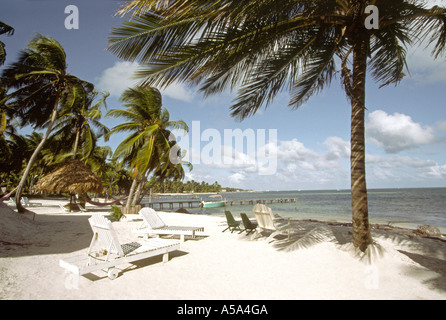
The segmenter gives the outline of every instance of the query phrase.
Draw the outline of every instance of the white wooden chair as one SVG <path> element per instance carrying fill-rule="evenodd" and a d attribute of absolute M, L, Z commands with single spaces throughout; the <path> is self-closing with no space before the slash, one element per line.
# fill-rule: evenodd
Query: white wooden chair
<path fill-rule="evenodd" d="M 256 231 L 252 238 L 254 238 L 260 233 L 264 231 L 272 231 L 271 235 L 267 238 L 267 242 L 271 242 L 274 237 L 279 234 L 287 234 L 287 241 L 290 237 L 290 223 L 289 219 L 287 224 L 283 226 L 278 226 L 274 221 L 274 216 L 272 210 L 268 207 L 263 204 L 256 204 L 253 209 L 253 212 L 257 221 L 260 232 L 256 229 Z"/>
<path fill-rule="evenodd" d="M 61 204 L 59 204 L 59 207 L 65 212 L 69 213 L 71 211 L 63 205 Z"/>
<path fill-rule="evenodd" d="M 121 245 L 110 221 L 104 216 L 100 214 L 94 214 L 89 218 L 89 222 L 93 231 L 93 238 L 86 255 L 73 257 L 60 260 L 60 266 L 76 274 L 81 275 L 103 269 L 108 269 L 108 278 L 115 279 L 118 275 L 118 270 L 113 267 L 120 264 L 132 262 L 163 254 L 163 263 L 168 261 L 169 252 L 180 249 L 180 245 L 178 241 L 157 238 L 153 238 L 141 241 L 128 243 Z"/>
<path fill-rule="evenodd" d="M 158 215 L 154 209 L 150 208 L 142 208 L 139 213 L 143 220 L 143 222 L 138 229 L 131 230 L 132 232 L 145 235 L 147 236 L 152 235 L 180 235 L 181 242 L 184 242 L 186 234 L 195 239 L 195 233 L 198 232 L 204 231 L 204 227 L 184 226 L 170 226 L 166 225 Z"/>
<path fill-rule="evenodd" d="M 32 202 L 31 203 L 27 197 L 22 197 L 21 200 L 22 198 L 22 203 L 26 206 L 42 206 L 42 203 Z"/>

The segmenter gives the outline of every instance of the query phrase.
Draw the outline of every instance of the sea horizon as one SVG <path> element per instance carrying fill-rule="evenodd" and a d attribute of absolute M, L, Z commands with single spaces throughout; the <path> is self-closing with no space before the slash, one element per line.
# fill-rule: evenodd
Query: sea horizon
<path fill-rule="evenodd" d="M 297 199 L 297 202 L 275 203 L 265 203 L 276 213 L 284 218 L 311 219 L 326 221 L 351 222 L 351 194 L 350 189 L 322 189 L 320 190 L 297 190 L 265 191 L 255 190 L 247 191 L 221 192 L 223 199 L 227 200 L 227 206 L 219 208 L 188 208 L 184 206 L 190 213 L 195 213 L 224 215 L 224 210 L 228 210 L 238 217 L 241 212 L 252 214 L 252 205 L 247 204 L 241 205 L 236 203 L 242 200 L 258 200 L 282 198 L 287 199 Z M 432 225 L 437 227 L 446 234 L 446 187 L 423 187 L 417 188 L 368 188 L 369 222 L 412 228 L 415 228 L 420 225 Z M 151 199 L 156 201 L 183 200 L 193 196 L 195 200 L 212 201 L 216 200 L 206 196 L 215 193 L 153 194 Z M 143 202 L 148 203 L 148 198 L 144 198 Z M 180 207 L 174 206 L 173 212 Z M 233 200 L 233 205 L 228 204 Z"/>

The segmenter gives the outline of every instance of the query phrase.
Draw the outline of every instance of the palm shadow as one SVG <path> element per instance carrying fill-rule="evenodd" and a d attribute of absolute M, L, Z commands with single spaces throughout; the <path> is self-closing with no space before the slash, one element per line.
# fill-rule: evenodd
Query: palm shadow
<path fill-rule="evenodd" d="M 352 241 L 351 236 L 346 236 L 348 233 L 348 224 L 339 224 L 308 220 L 303 221 L 291 220 L 290 223 L 290 236 L 283 234 L 276 236 L 272 245 L 278 250 L 287 252 L 309 248 L 318 244 L 326 242 L 331 242 L 341 246 L 342 246 Z"/>

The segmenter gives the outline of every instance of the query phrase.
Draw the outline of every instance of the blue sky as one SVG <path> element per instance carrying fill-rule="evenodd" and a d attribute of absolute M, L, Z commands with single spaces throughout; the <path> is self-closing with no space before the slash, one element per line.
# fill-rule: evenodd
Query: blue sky
<path fill-rule="evenodd" d="M 350 106 L 336 78 L 328 89 L 313 97 L 303 106 L 294 111 L 288 108 L 288 92 L 282 92 L 267 110 L 263 109 L 251 118 L 238 122 L 231 118 L 229 108 L 235 93 L 228 92 L 205 99 L 193 88 L 177 84 L 163 91 L 163 106 L 168 109 L 172 120 L 184 120 L 194 131 L 178 140 L 181 146 L 188 151 L 186 159 L 193 162 L 194 168 L 186 178 L 212 183 L 217 181 L 224 186 L 261 190 L 345 189 L 350 187 L 349 143 L 350 139 Z M 428 50 L 421 47 L 409 48 L 408 61 L 410 74 L 399 85 L 380 89 L 368 78 L 366 97 L 366 136 L 367 184 L 369 188 L 406 187 L 446 187 L 446 63 L 445 56 L 433 61 Z M 130 77 L 138 65 L 122 61 L 106 50 L 107 42 L 112 26 L 119 24 L 123 19 L 113 16 L 122 1 L 112 0 L 0 0 L 0 20 L 14 27 L 16 31 L 12 37 L 1 36 L 1 41 L 5 43 L 7 55 L 6 65 L 14 61 L 19 50 L 25 48 L 28 41 L 37 33 L 53 37 L 66 49 L 69 71 L 80 78 L 92 82 L 100 89 L 109 91 L 108 109 L 120 108 L 119 96 L 124 89 L 137 83 Z M 64 12 L 67 5 L 75 5 L 79 10 L 79 29 L 66 30 L 64 22 L 68 15 Z M 234 140 L 224 139 L 225 134 L 237 133 L 238 128 L 246 137 L 240 147 Z M 113 150 L 124 136 L 115 136 L 107 143 Z M 120 122 L 115 119 L 104 118 L 102 122 L 111 128 Z M 429 1 L 440 4 L 446 1 Z"/>

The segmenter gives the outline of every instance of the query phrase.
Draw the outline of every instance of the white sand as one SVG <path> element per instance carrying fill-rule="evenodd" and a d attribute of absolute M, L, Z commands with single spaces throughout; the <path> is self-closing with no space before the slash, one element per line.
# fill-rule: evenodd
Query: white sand
<path fill-rule="evenodd" d="M 160 216 L 169 225 L 205 226 L 204 236 L 194 240 L 187 240 L 177 252 L 171 253 L 169 262 L 163 264 L 160 256 L 120 266 L 120 276 L 114 280 L 108 279 L 105 272 L 100 271 L 84 276 L 75 276 L 59 266 L 59 259 L 85 253 L 90 243 L 92 234 L 87 220 L 91 213 L 64 214 L 57 204 L 66 202 L 54 200 L 41 200 L 45 206 L 31 208 L 35 215 L 28 213 L 20 216 L 4 205 L 0 205 L 0 299 L 233 299 L 446 299 L 446 242 L 438 240 L 398 234 L 393 232 L 377 230 L 373 231 L 374 240 L 384 249 L 383 256 L 369 264 L 360 261 L 350 253 L 351 229 L 345 226 L 334 226 L 321 223 L 294 221 L 290 242 L 277 241 L 272 244 L 265 243 L 265 237 L 254 240 L 244 234 L 221 232 L 226 226 L 226 219 L 222 217 L 161 212 Z M 130 230 L 138 227 L 141 221 L 122 221 L 112 223 L 122 243 L 136 239 Z"/>

